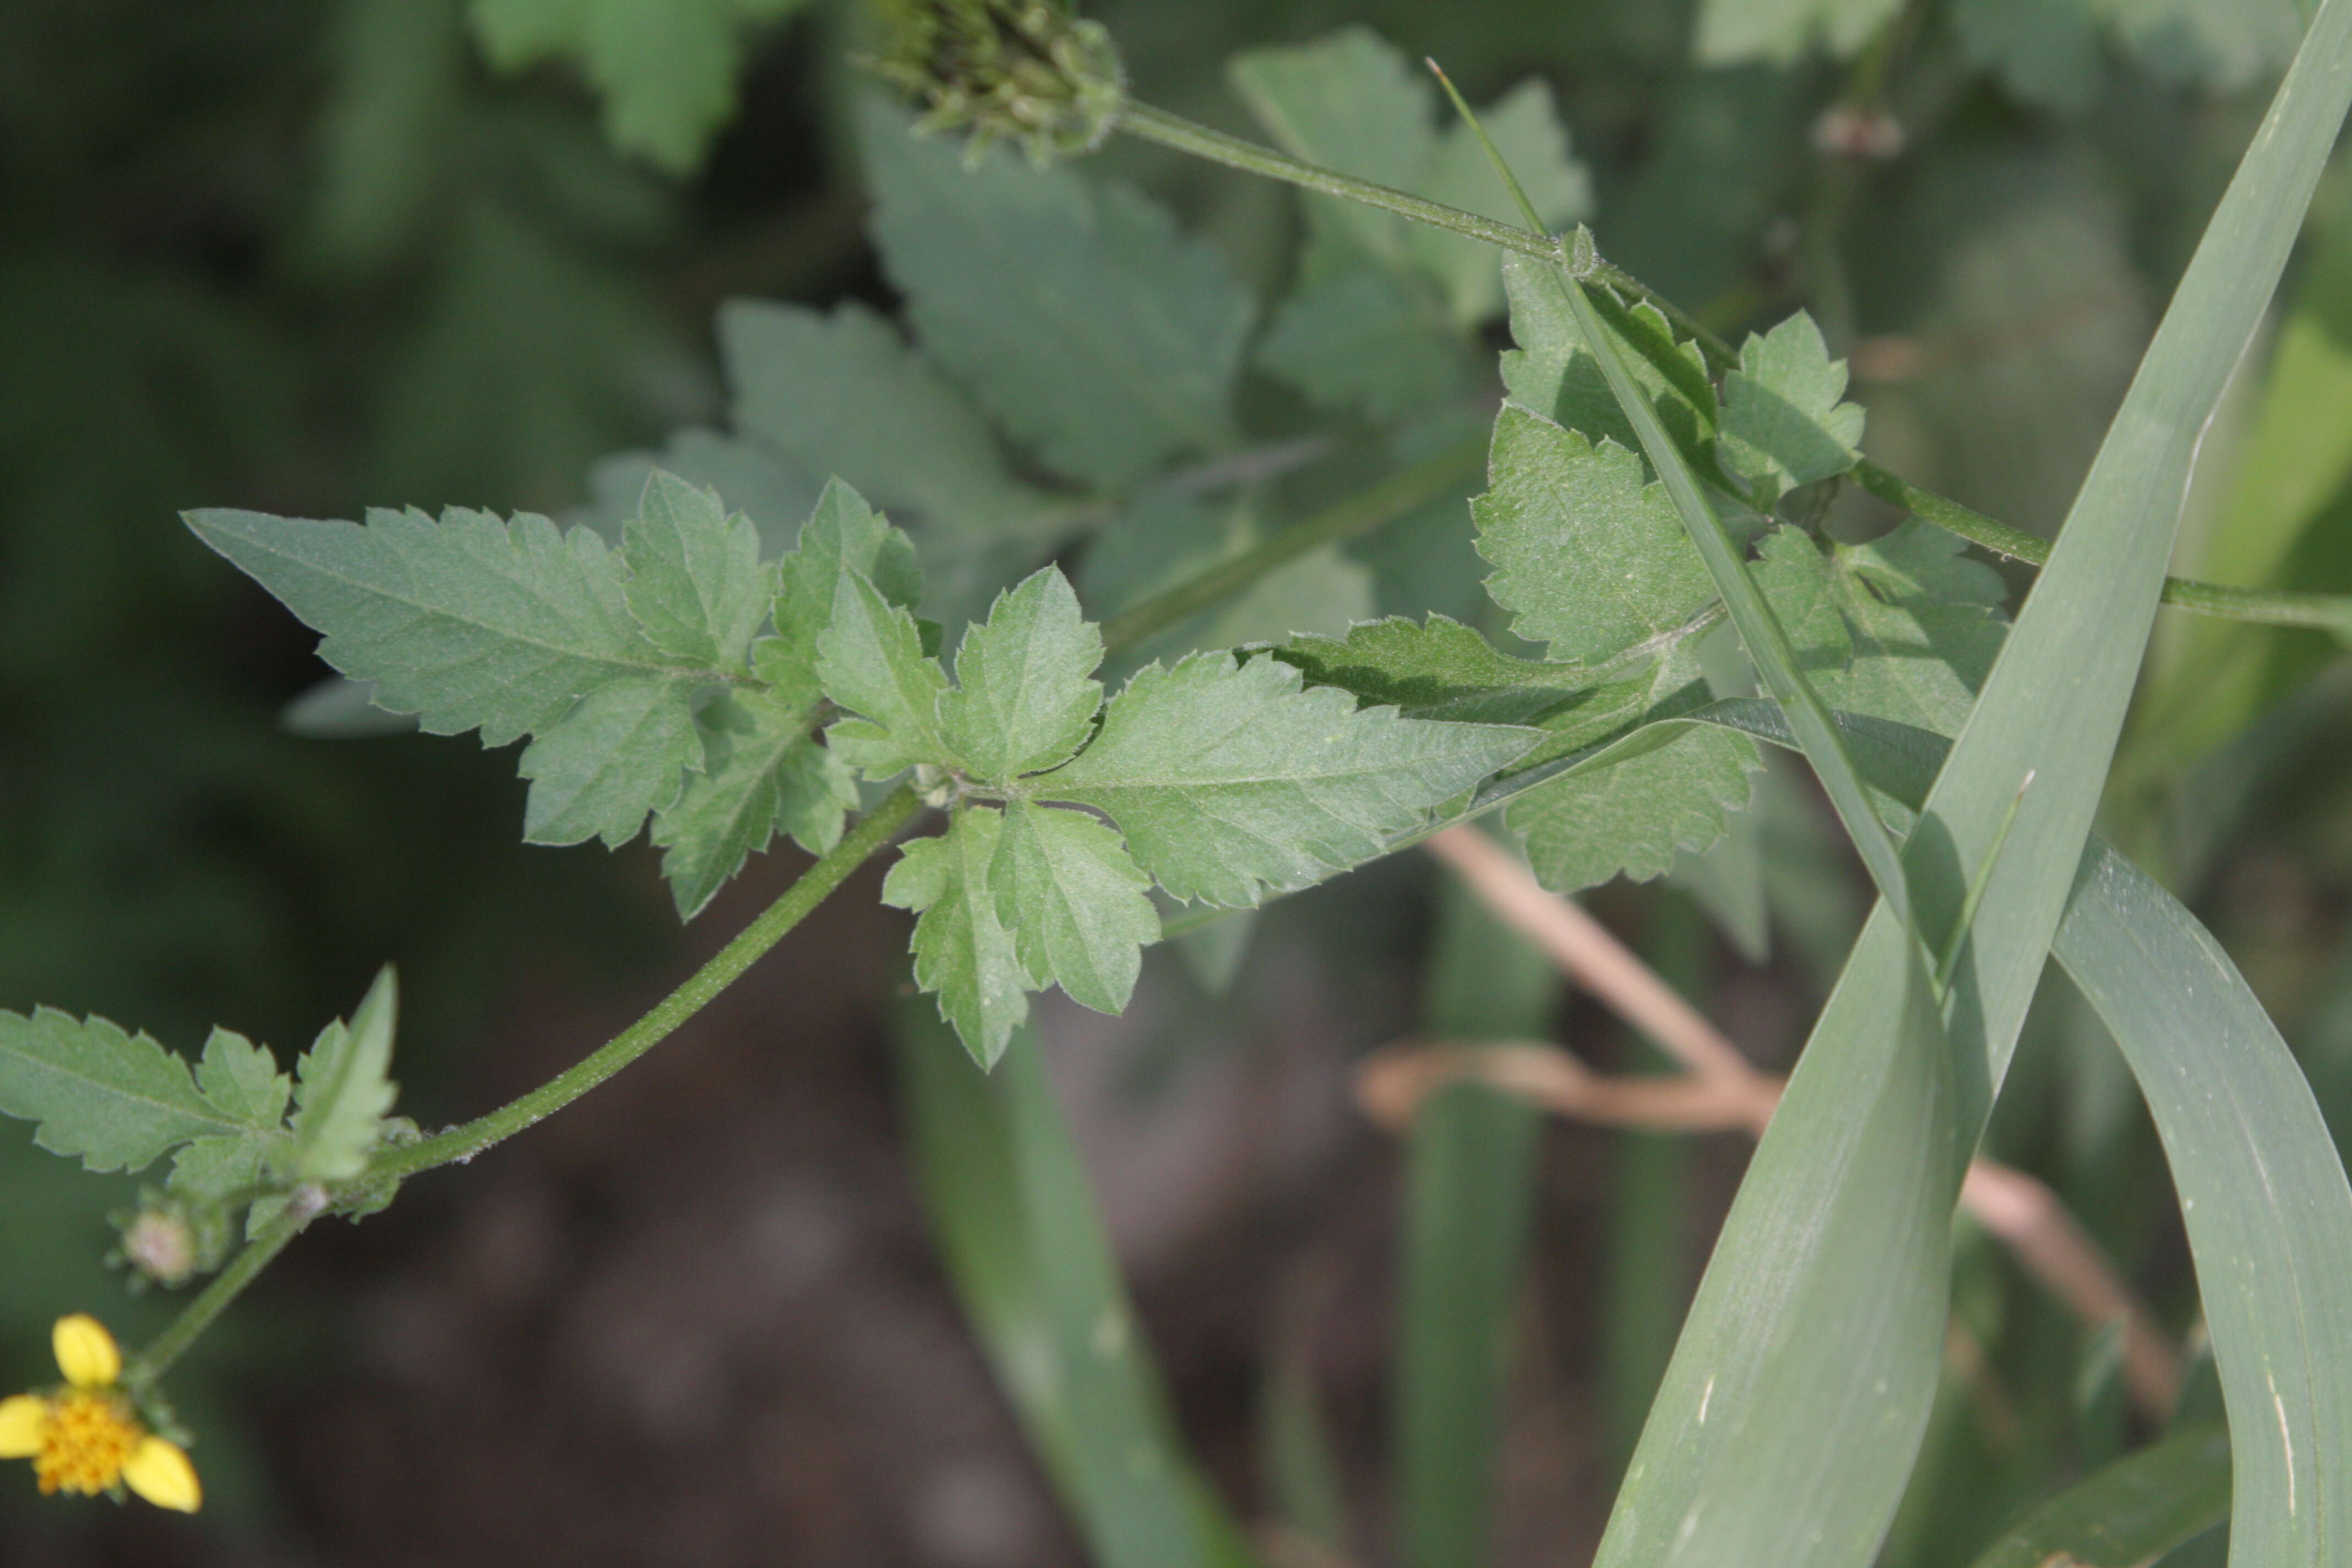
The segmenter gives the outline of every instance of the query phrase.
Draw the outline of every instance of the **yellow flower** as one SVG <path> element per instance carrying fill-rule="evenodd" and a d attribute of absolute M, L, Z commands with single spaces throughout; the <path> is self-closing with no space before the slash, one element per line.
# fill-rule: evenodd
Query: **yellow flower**
<path fill-rule="evenodd" d="M 53 1349 L 67 1384 L 45 1393 L 25 1394 L 0 1400 L 0 1458 L 31 1458 L 42 1493 L 64 1490 L 93 1495 L 123 1485 L 157 1506 L 192 1513 L 201 1505 L 201 1489 L 194 1467 L 182 1447 L 147 1431 L 130 1399 L 118 1389 L 122 1357 L 110 1333 L 92 1316 L 75 1314 L 58 1320 L 53 1331 Z"/>

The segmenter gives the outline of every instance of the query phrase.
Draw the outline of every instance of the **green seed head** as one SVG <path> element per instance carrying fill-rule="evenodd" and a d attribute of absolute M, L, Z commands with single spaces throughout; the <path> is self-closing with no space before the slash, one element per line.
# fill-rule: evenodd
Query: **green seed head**
<path fill-rule="evenodd" d="M 975 154 L 999 140 L 1017 143 L 1040 165 L 1057 158 L 1092 151 L 1108 136 L 1124 97 L 1124 73 L 1115 47 L 1102 26 L 1078 17 L 1065 0 L 867 0 L 884 26 L 883 47 L 865 63 L 923 108 L 921 130 L 968 132 Z"/>

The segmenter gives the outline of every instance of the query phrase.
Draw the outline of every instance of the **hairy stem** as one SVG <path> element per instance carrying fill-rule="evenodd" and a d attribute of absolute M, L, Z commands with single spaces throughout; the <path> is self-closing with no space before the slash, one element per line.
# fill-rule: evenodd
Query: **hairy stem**
<path fill-rule="evenodd" d="M 839 844 L 814 863 L 761 914 L 653 1009 L 598 1050 L 549 1081 L 486 1115 L 419 1142 L 380 1153 L 361 1181 L 370 1185 L 401 1178 L 449 1163 L 463 1162 L 565 1107 L 635 1060 L 703 1007 L 771 949 L 913 817 L 921 805 L 911 786 L 902 785 L 865 815 Z"/>
<path fill-rule="evenodd" d="M 1117 127 L 1142 139 L 1242 171 L 1380 208 L 1522 255 L 1556 262 L 1565 259 L 1559 239 L 1346 175 L 1130 100 L 1121 110 Z M 2238 588 L 2168 576 L 2162 602 L 2190 612 L 2252 623 L 2326 630 L 2352 644 L 2352 596 Z M 1876 498 L 1994 552 L 2038 567 L 2049 558 L 2048 542 L 1864 460 L 1852 472 L 1856 482 Z M 1629 273 L 1603 260 L 1584 276 L 1659 310 L 1677 332 L 1698 344 L 1712 372 L 1718 374 L 1738 366 L 1738 351 L 1713 329 Z"/>
<path fill-rule="evenodd" d="M 1107 647 L 1114 651 L 1146 640 L 1318 547 L 1369 531 L 1446 493 L 1451 487 L 1477 471 L 1484 458 L 1487 441 L 1482 434 L 1409 467 L 1339 503 L 1107 619 L 1100 628 Z"/>
<path fill-rule="evenodd" d="M 322 1209 L 314 1189 L 295 1194 L 284 1210 L 255 1235 L 237 1254 L 132 1361 L 123 1381 L 136 1391 L 149 1386 L 161 1377 Z"/>

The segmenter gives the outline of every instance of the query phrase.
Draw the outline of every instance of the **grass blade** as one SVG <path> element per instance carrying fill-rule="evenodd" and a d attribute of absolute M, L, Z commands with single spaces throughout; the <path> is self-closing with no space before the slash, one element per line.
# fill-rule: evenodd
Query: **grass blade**
<path fill-rule="evenodd" d="M 2147 875 L 2105 845 L 2093 845 L 2055 951 L 2116 1040 L 2142 1089 L 2165 1147 L 2189 1237 L 2236 1457 L 2231 1562 L 2261 1566 L 2341 1563 L 2352 1550 L 2352 1194 L 2327 1129 L 2299 1067 L 2251 991 L 2210 933 Z"/>
<path fill-rule="evenodd" d="M 2344 1557 L 2352 1510 L 2352 1359 L 2341 1352 L 2352 1340 L 2352 1195 L 2334 1142 L 2295 1058 L 2219 944 L 2185 908 L 2109 846 L 2094 837 L 2082 858 L 2052 951 L 2104 1020 L 2137 1079 L 2164 1143 L 2186 1223 L 2236 1453 L 2232 1562 L 2259 1568 L 2336 1563 Z M 1854 752 L 1885 795 L 1905 807 L 1923 799 L 1941 739 L 1893 725 L 1853 725 Z M 1783 721 L 1767 703 L 1717 703 L 1702 721 L 1727 722 L 1759 739 L 1794 748 Z"/>
<path fill-rule="evenodd" d="M 1397 1479 L 1400 1560 L 1411 1568 L 1473 1568 L 1487 1560 L 1496 1448 L 1507 1377 L 1506 1354 L 1524 1270 L 1540 1115 L 1534 1108 L 1484 1086 L 1458 1082 L 1432 1096 L 1417 1111 L 1410 1133 L 1401 1262 L 1402 1298 L 1394 1373 L 1397 1403 L 1392 1441 Z M 1445 881 L 1423 1020 L 1430 1034 L 1447 1038 L 1525 1038 L 1547 1032 L 1559 987 L 1553 966 L 1452 879 Z"/>
<path fill-rule="evenodd" d="M 998 1377 L 1095 1560 L 1105 1568 L 1237 1568 L 1250 1555 L 1181 1449 L 1157 1370 L 1142 1344 L 1076 1150 L 1045 1076 L 1034 1028 L 1018 1031 L 992 1075 L 982 1071 L 928 1005 L 901 1008 L 894 1034 L 916 1169 L 950 1276 Z"/>
<path fill-rule="evenodd" d="M 1885 902 L 1874 913 L 1801 1062 L 1735 1205 L 1602 1542 L 1601 1564 L 1864 1564 L 1876 1550 L 1909 1469 L 1933 1394 L 1959 1159 L 1976 1142 L 2069 895 L 2147 639 L 2196 446 L 2228 375 L 2267 301 L 2352 92 L 2352 0 L 2327 0 L 2208 229 L 2058 540 L 1904 851 L 1913 900 L 1930 930 L 1955 924 L 1977 868 L 2007 838 L 1954 973 L 1949 1030 L 1956 1057 L 1924 1065 L 1895 1027 L 1916 951 Z M 1958 1103 L 1937 1098 L 1936 1073 L 1955 1060 L 1970 1077 L 1947 1083 Z M 2037 781 L 2009 822 L 2019 784 L 2031 773 Z"/>
<path fill-rule="evenodd" d="M 2102 1469 L 2038 1509 L 1978 1558 L 1972 1568 L 2049 1568 L 2053 1563 L 2079 1568 L 2139 1568 L 2229 1516 L 2231 1458 L 2228 1434 L 2219 1427 L 2204 1426 L 2180 1431 Z"/>

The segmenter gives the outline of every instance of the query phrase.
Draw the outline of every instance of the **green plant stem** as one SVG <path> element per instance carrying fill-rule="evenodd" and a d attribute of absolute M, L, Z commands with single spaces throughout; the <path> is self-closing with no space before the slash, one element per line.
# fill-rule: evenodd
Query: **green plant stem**
<path fill-rule="evenodd" d="M 137 1356 L 123 1379 L 134 1391 L 152 1385 L 321 1210 L 316 1202 L 305 1202 L 299 1196 L 261 1229 Z"/>
<path fill-rule="evenodd" d="M 1322 545 L 1365 532 L 1444 494 L 1448 488 L 1477 470 L 1485 457 L 1486 439 L 1482 434 L 1411 466 L 1341 502 L 1107 619 L 1100 628 L 1106 646 L 1114 651 L 1135 645 L 1178 624 L 1274 570 Z"/>
<path fill-rule="evenodd" d="M 703 1007 L 771 949 L 914 816 L 921 805 L 911 786 L 902 785 L 865 815 L 840 842 L 803 873 L 767 910 L 637 1022 L 576 1065 L 492 1112 L 420 1142 L 384 1152 L 373 1160 L 360 1183 L 368 1186 L 396 1180 L 446 1163 L 468 1159 L 568 1105 L 635 1060 Z"/>
<path fill-rule="evenodd" d="M 2247 589 L 2168 576 L 2160 601 L 2176 607 L 2231 620 L 2326 631 L 2352 642 L 2352 595 Z M 2049 560 L 2051 542 L 1916 485 L 1864 458 L 1851 473 L 1858 485 L 1874 497 L 2006 558 L 2039 567 Z"/>
<path fill-rule="evenodd" d="M 1198 124 L 1129 98 L 1118 113 L 1117 129 L 1206 160 L 1386 210 L 1509 250 L 1549 258 L 1559 255 L 1557 239 L 1343 174 Z"/>
<path fill-rule="evenodd" d="M 1559 239 L 1355 178 L 1198 124 L 1131 99 L 1121 110 L 1117 127 L 1147 141 L 1234 168 L 1399 214 L 1516 253 L 1555 262 L 1565 259 Z M 2352 597 L 2239 588 L 2168 576 L 2162 602 L 2190 612 L 2257 624 L 2321 629 L 2352 643 Z M 1874 497 L 1999 554 L 2039 568 L 2049 558 L 2049 542 L 1917 485 L 1864 459 L 1853 471 L 1853 479 Z M 1633 276 L 1603 260 L 1595 265 L 1587 279 L 1657 308 L 1678 333 L 1696 342 L 1713 373 L 1738 368 L 1738 351 L 1712 328 Z"/>

